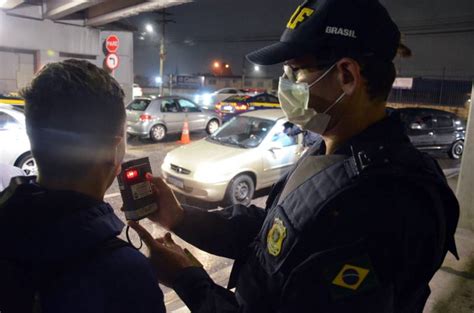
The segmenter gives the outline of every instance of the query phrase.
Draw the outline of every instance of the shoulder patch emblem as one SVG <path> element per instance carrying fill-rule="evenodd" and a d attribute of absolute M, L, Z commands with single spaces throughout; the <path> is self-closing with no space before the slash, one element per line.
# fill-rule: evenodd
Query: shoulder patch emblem
<path fill-rule="evenodd" d="M 337 262 L 330 265 L 324 270 L 324 276 L 329 288 L 332 299 L 335 300 L 354 296 L 375 288 L 378 288 L 379 285 L 376 273 L 371 264 L 369 256 L 365 254 L 356 256 L 343 262 Z"/>
<path fill-rule="evenodd" d="M 345 288 L 351 289 L 356 291 L 362 283 L 366 278 L 370 271 L 367 269 L 355 266 L 349 264 L 345 264 L 342 269 L 335 278 L 332 282 L 332 284 Z"/>
<path fill-rule="evenodd" d="M 286 228 L 283 223 L 279 218 L 275 218 L 272 226 L 267 235 L 267 249 L 270 254 L 274 256 L 278 256 L 280 254 L 283 242 L 286 236 Z"/>

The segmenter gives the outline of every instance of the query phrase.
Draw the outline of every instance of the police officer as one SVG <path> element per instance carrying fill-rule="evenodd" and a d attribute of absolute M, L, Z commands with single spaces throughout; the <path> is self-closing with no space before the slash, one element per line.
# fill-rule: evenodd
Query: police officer
<path fill-rule="evenodd" d="M 287 122 L 283 124 L 284 130 L 283 132 L 288 136 L 293 137 L 300 135 L 298 134 L 303 134 L 303 140 L 302 145 L 305 149 L 310 147 L 316 144 L 319 144 L 322 140 L 321 135 L 312 132 L 307 130 L 302 130 L 301 128 L 294 124 L 290 122 Z"/>
<path fill-rule="evenodd" d="M 192 263 L 169 235 L 156 241 L 140 226 L 132 223 L 151 250 L 151 257 L 162 281 L 173 287 L 192 312 L 334 312 L 421 313 L 430 292 L 428 284 L 449 250 L 456 256 L 454 235 L 459 213 L 458 204 L 435 160 L 415 149 L 404 132 L 401 121 L 385 116 L 386 101 L 395 77 L 394 59 L 400 46 L 400 32 L 383 6 L 376 0 L 318 0 L 304 2 L 292 15 L 279 42 L 250 54 L 248 60 L 265 65 L 285 62 L 284 75 L 280 78 L 278 94 L 283 110 L 291 122 L 323 136 L 324 142 L 308 151 L 292 170 L 275 185 L 269 196 L 265 210 L 252 206 L 235 205 L 218 212 L 208 212 L 178 204 L 170 190 L 162 180 L 155 179 L 160 209 L 152 219 L 190 243 L 208 252 L 235 260 L 228 288 L 236 287 L 235 294 L 215 284 L 203 269 Z"/>

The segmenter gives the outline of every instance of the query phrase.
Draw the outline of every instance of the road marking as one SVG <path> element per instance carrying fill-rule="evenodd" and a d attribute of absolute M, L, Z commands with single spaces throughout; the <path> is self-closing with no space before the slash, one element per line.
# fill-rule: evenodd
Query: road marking
<path fill-rule="evenodd" d="M 110 194 L 106 194 L 104 197 L 104 199 L 107 199 L 116 197 L 122 195 L 119 193 L 114 193 Z"/>

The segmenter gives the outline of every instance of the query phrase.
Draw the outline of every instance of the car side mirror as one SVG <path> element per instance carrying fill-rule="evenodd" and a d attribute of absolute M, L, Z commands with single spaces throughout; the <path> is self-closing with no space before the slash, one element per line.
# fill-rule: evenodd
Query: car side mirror
<path fill-rule="evenodd" d="M 422 125 L 419 123 L 414 123 L 410 124 L 410 129 L 415 130 L 420 130 L 422 129 Z"/>

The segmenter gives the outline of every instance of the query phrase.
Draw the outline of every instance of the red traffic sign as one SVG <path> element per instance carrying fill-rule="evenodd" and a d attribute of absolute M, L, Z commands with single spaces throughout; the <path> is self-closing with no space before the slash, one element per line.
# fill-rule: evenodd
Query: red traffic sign
<path fill-rule="evenodd" d="M 118 55 L 114 53 L 107 54 L 105 62 L 107 67 L 111 70 L 115 70 L 119 65 L 119 59 Z"/>
<path fill-rule="evenodd" d="M 105 44 L 106 50 L 110 53 L 116 53 L 119 47 L 119 40 L 118 36 L 114 35 L 110 35 L 106 38 Z"/>

